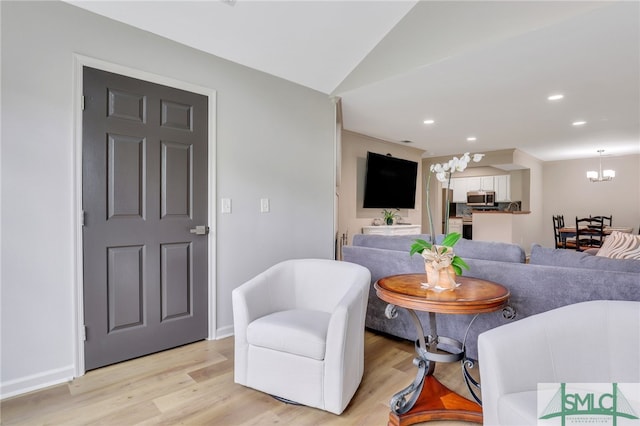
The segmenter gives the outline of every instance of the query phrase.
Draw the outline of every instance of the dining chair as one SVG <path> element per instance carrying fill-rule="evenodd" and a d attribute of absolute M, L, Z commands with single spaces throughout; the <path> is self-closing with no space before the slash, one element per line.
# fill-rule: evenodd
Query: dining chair
<path fill-rule="evenodd" d="M 604 224 L 604 226 L 612 226 L 612 215 L 608 216 L 589 216 L 595 219 L 602 219 Z"/>
<path fill-rule="evenodd" d="M 575 242 L 575 238 L 571 237 L 567 238 L 568 237 L 563 236 L 560 230 L 565 227 L 564 216 L 562 215 L 553 215 L 554 234 L 555 240 L 555 248 L 557 249 L 576 248 Z"/>
<path fill-rule="evenodd" d="M 601 247 L 605 237 L 604 230 L 604 222 L 602 218 L 589 217 L 587 218 L 580 218 L 576 217 L 576 251 L 583 251 L 588 249 Z"/>
<path fill-rule="evenodd" d="M 562 237 L 561 232 L 560 234 L 560 229 L 564 227 L 564 219 L 562 215 L 553 215 L 554 236 L 555 240 L 555 249 L 565 248 L 565 241 Z"/>
<path fill-rule="evenodd" d="M 562 248 L 562 242 L 560 233 L 560 229 L 561 227 L 559 223 L 560 219 L 560 215 L 554 215 L 552 216 L 553 222 L 554 234 L 555 244 L 555 248 L 557 249 Z"/>

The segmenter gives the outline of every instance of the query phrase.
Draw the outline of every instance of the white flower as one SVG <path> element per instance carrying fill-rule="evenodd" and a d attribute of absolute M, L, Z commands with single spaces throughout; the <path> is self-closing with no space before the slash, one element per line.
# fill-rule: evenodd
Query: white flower
<path fill-rule="evenodd" d="M 458 163 L 457 168 L 456 166 L 456 171 L 460 171 L 461 172 L 465 170 L 469 162 L 461 160 Z"/>
<path fill-rule="evenodd" d="M 432 171 L 436 173 L 439 173 L 444 171 L 442 164 L 437 163 L 432 165 Z"/>
<path fill-rule="evenodd" d="M 475 154 L 471 155 L 468 151 L 459 158 L 454 156 L 452 159 L 444 163 L 438 163 L 430 165 L 430 172 L 435 173 L 438 181 L 443 182 L 450 178 L 453 173 L 465 171 L 471 161 L 478 162 L 484 157 L 484 154 Z"/>
<path fill-rule="evenodd" d="M 485 154 L 484 154 L 477 153 L 473 155 L 473 161 L 475 162 L 479 162 L 483 158 Z"/>
<path fill-rule="evenodd" d="M 454 172 L 457 166 L 459 161 L 457 157 L 453 157 L 447 164 L 448 164 L 448 168 L 453 172 Z"/>

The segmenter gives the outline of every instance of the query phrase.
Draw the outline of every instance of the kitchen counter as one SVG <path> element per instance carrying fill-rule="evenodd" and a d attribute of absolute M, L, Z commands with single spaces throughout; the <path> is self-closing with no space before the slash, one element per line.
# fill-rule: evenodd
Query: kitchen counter
<path fill-rule="evenodd" d="M 524 241 L 524 237 L 529 211 L 515 211 L 511 212 L 505 211 L 473 211 L 472 217 L 473 231 L 473 240 L 486 241 L 495 241 L 513 243 L 523 246 Z"/>

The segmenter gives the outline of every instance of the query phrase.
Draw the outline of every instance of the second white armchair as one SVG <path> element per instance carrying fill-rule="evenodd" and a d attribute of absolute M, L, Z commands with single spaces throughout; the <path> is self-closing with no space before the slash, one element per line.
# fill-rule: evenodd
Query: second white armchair
<path fill-rule="evenodd" d="M 640 383 L 640 302 L 600 300 L 573 304 L 534 315 L 480 334 L 478 341 L 484 420 L 485 425 L 510 425 L 519 426 L 539 424 L 537 409 L 538 383 Z"/>

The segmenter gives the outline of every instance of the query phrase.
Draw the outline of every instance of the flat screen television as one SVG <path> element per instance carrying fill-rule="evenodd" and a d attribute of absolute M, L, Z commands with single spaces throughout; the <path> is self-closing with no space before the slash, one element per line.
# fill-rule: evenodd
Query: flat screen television
<path fill-rule="evenodd" d="M 385 155 L 368 152 L 366 166 L 364 199 L 363 208 L 407 208 L 411 209 L 415 208 L 416 183 L 418 166 L 417 162 L 396 158 L 389 155 Z"/>

